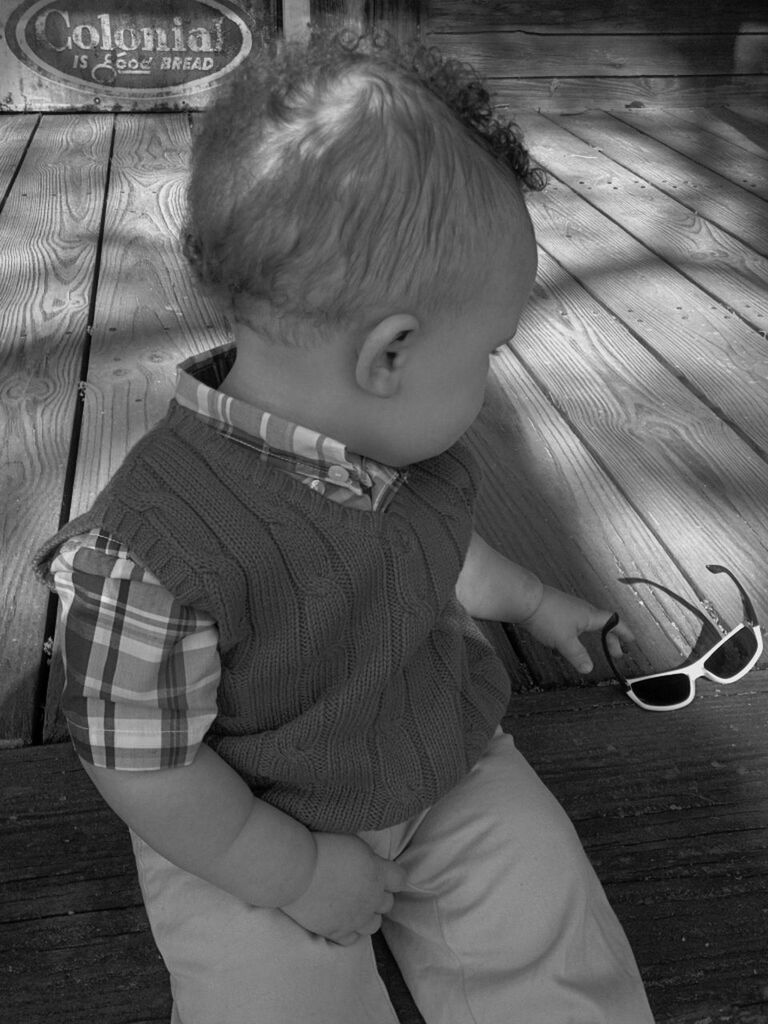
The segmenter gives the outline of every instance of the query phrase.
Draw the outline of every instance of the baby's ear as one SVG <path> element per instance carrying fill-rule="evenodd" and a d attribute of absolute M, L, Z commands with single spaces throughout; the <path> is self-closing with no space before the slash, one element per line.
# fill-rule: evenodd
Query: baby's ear
<path fill-rule="evenodd" d="M 356 367 L 356 380 L 359 387 L 373 395 L 384 398 L 391 397 L 397 393 L 400 387 L 404 368 L 412 342 L 412 335 L 419 327 L 419 321 L 411 314 L 393 314 L 378 322 L 367 334 L 358 352 Z"/>

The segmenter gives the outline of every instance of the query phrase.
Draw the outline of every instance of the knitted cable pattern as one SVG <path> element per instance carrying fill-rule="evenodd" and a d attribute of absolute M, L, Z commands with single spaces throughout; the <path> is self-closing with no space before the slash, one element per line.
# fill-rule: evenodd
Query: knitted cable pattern
<path fill-rule="evenodd" d="M 382 828 L 406 819 L 437 800 L 465 774 L 481 754 L 506 707 L 510 683 L 493 650 L 455 598 L 455 585 L 469 542 L 476 485 L 474 465 L 464 445 L 415 466 L 384 514 L 343 508 L 258 459 L 248 448 L 235 444 L 174 403 L 167 418 L 130 452 L 124 464 L 85 516 L 68 525 L 40 554 L 43 568 L 62 539 L 98 524 L 116 537 L 183 602 L 206 611 L 218 622 L 222 668 L 217 718 L 206 740 L 263 798 L 314 829 L 347 832 Z"/>

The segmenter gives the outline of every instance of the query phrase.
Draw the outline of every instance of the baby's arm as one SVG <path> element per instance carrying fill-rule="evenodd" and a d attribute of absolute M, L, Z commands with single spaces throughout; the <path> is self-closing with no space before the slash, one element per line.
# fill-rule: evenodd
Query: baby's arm
<path fill-rule="evenodd" d="M 96 767 L 83 761 L 84 768 L 107 802 L 124 821 L 154 849 L 175 864 L 255 906 L 280 908 L 306 929 L 345 946 L 378 929 L 382 915 L 392 907 L 392 894 L 405 886 L 405 873 L 398 865 L 378 857 L 356 836 L 311 832 L 298 821 L 253 796 L 245 781 L 205 744 L 188 767 L 144 771 L 125 771 Z"/>
<path fill-rule="evenodd" d="M 545 585 L 534 574 L 513 562 L 488 545 L 477 533 L 473 533 L 463 568 L 457 583 L 457 597 L 472 616 L 483 619 L 512 622 L 522 626 L 541 642 L 556 649 L 579 671 L 585 673 L 592 670 L 592 662 L 579 637 L 581 633 L 601 628 L 610 615 L 609 611 L 599 609 L 582 599 Z M 632 632 L 621 622 L 608 638 L 612 654 L 619 656 L 622 652 L 616 634 L 627 641 L 633 639 Z"/>

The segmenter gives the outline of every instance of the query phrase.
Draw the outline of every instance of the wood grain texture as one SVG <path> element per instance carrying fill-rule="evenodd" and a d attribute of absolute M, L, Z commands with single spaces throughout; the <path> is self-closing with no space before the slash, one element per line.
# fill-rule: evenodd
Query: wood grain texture
<path fill-rule="evenodd" d="M 0 117 L 0 210 L 6 197 L 7 192 L 39 120 L 38 115 L 23 115 L 19 117 Z"/>
<path fill-rule="evenodd" d="M 0 613 L 0 739 L 29 742 L 32 733 L 33 705 L 41 659 L 48 594 L 32 576 L 31 553 L 58 527 L 83 347 L 86 334 L 111 133 L 110 117 L 43 117 L 0 215 L 0 307 L 3 327 L 0 336 L 0 585 L 3 595 Z"/>
<path fill-rule="evenodd" d="M 689 594 L 689 584 L 640 515 L 628 505 L 625 497 L 516 357 L 511 350 L 503 350 L 492 359 L 492 376 L 486 402 L 470 437 L 484 475 L 477 515 L 478 531 L 507 556 L 534 571 L 547 583 L 588 599 L 601 608 L 618 611 L 636 635 L 624 668 L 632 675 L 678 663 L 695 644 L 697 630 L 663 594 L 649 590 L 633 592 L 616 581 L 622 576 L 641 576 L 661 581 L 682 595 Z M 517 645 L 525 660 L 531 686 L 547 689 L 582 679 L 560 656 L 540 646 L 521 629 L 515 629 Z M 526 317 L 527 331 L 551 340 L 550 352 L 556 359 L 561 336 L 553 336 L 553 319 L 559 316 L 558 295 L 542 298 Z M 586 638 L 596 668 L 585 681 L 604 679 L 610 675 L 596 636 Z"/>
<path fill-rule="evenodd" d="M 657 354 L 679 379 L 686 381 L 724 421 L 730 422 L 758 451 L 768 452 L 768 423 L 764 414 L 768 373 L 768 355 L 763 335 L 734 315 L 724 301 L 703 291 L 662 260 L 556 178 L 543 193 L 531 197 L 530 204 L 541 245 L 604 306 Z M 549 127 L 543 128 L 541 147 L 537 141 L 533 117 L 523 118 L 535 157 L 565 179 L 584 152 L 577 143 L 565 145 L 556 154 L 545 140 Z M 589 192 L 589 178 L 578 175 L 574 181 Z M 653 204 L 649 199 L 647 216 L 654 222 Z M 587 176 L 590 167 L 581 163 Z"/>
<path fill-rule="evenodd" d="M 119 465 L 128 449 L 163 416 L 172 392 L 177 363 L 191 355 L 227 340 L 222 316 L 203 299 L 182 254 L 179 238 L 183 217 L 190 135 L 189 119 L 183 115 L 151 115 L 121 115 L 117 117 L 113 163 L 106 214 L 83 417 L 83 424 L 71 516 L 84 511 Z"/>
<path fill-rule="evenodd" d="M 764 151 L 757 153 L 731 139 L 727 141 L 715 130 L 711 131 L 703 124 L 692 124 L 672 113 L 649 117 L 641 111 L 614 112 L 613 117 L 641 131 L 702 167 L 709 169 L 740 188 L 763 199 L 768 199 L 768 161 Z"/>
<path fill-rule="evenodd" d="M 754 126 L 755 124 L 763 126 L 764 132 L 768 132 L 768 106 L 764 103 L 744 99 L 737 102 L 730 103 L 727 107 L 743 119 L 748 121 Z"/>
<path fill-rule="evenodd" d="M 761 197 L 709 170 L 699 162 L 695 162 L 672 147 L 649 137 L 647 132 L 641 134 L 616 116 L 595 113 L 589 117 L 575 119 L 570 129 L 586 141 L 597 146 L 620 165 L 642 176 L 680 203 L 734 235 L 762 255 L 768 255 L 768 205 Z"/>
<path fill-rule="evenodd" d="M 69 744 L 14 752 L 13 760 L 0 761 L 3 812 L 0 824 L 0 946 L 2 950 L 4 1019 L 15 1024 L 113 1024 L 142 1021 L 166 1024 L 170 1014 L 167 974 L 151 939 L 138 887 L 126 830 L 87 779 Z"/>
<path fill-rule="evenodd" d="M 590 274 L 583 275 L 590 291 L 577 287 L 555 260 L 544 255 L 540 262 L 541 285 L 534 289 L 530 316 L 523 323 L 513 343 L 513 350 L 623 494 L 625 502 L 640 514 L 686 574 L 692 587 L 729 619 L 740 613 L 731 587 L 702 570 L 705 563 L 718 560 L 749 580 L 761 607 L 768 611 L 768 581 L 759 568 L 768 553 L 765 512 L 768 495 L 767 464 L 663 366 L 622 322 L 619 313 L 609 313 L 593 299 L 598 288 Z M 534 208 L 534 220 L 547 253 L 566 263 L 572 249 L 560 246 L 551 221 L 552 209 Z M 620 252 L 613 255 L 610 279 L 637 276 L 637 288 L 648 287 L 647 304 L 652 305 L 655 282 L 653 268 L 623 269 Z M 538 319 L 547 325 L 546 331 L 532 328 Z M 548 319 L 546 305 L 555 299 Z"/>
<path fill-rule="evenodd" d="M 507 78 L 494 80 L 490 83 L 496 102 L 513 116 L 520 110 L 536 110 L 554 112 L 577 112 L 596 109 L 607 110 L 636 109 L 665 110 L 670 108 L 742 103 L 753 99 L 756 106 L 765 103 L 768 92 L 765 75 L 743 75 L 727 77 L 699 74 L 688 76 L 599 77 Z"/>
<path fill-rule="evenodd" d="M 190 120 L 186 115 L 122 115 L 117 118 L 114 148 L 83 411 L 83 422 L 69 519 L 85 511 L 122 461 L 129 448 L 163 416 L 172 393 L 177 363 L 197 352 L 204 351 L 228 340 L 227 326 L 221 312 L 203 297 L 182 254 L 179 238 L 183 221 L 189 150 L 191 143 Z M 65 732 L 59 708 L 64 677 L 57 635 L 47 693 L 44 734 L 47 741 L 64 739 Z"/>
<path fill-rule="evenodd" d="M 764 6 L 761 0 L 741 0 L 737 5 L 724 5 L 721 0 L 702 0 L 698 3 L 671 5 L 665 0 L 624 0 L 620 5 L 611 0 L 559 0 L 555 3 L 542 3 L 537 0 L 457 0 L 430 0 L 428 7 L 428 23 L 431 31 L 438 32 L 517 30 L 538 33 L 605 35 L 628 33 L 684 35 L 693 33 L 725 38 L 717 44 L 729 46 L 723 40 L 733 40 L 738 34 L 752 31 L 749 26 L 764 19 Z"/>
<path fill-rule="evenodd" d="M 681 108 L 668 112 L 669 116 L 685 121 L 689 124 L 698 127 L 704 127 L 724 141 L 733 144 L 765 159 L 768 152 L 768 127 L 757 119 L 745 112 L 740 113 L 733 108 L 722 106 L 707 109 L 697 108 Z"/>
<path fill-rule="evenodd" d="M 469 33 L 433 34 L 428 27 L 425 40 L 436 45 L 446 54 L 469 63 L 484 77 L 491 79 L 630 77 L 679 77 L 705 74 L 709 77 L 730 76 L 734 70 L 733 52 L 723 46 L 706 48 L 700 35 L 576 34 L 540 34 L 517 31 L 477 31 Z M 768 33 L 765 46 L 768 50 Z"/>
<path fill-rule="evenodd" d="M 768 328 L 768 258 L 757 253 L 740 239 L 737 225 L 730 231 L 718 226 L 686 202 L 678 201 L 676 190 L 668 194 L 661 179 L 639 161 L 633 161 L 629 170 L 607 155 L 606 149 L 618 156 L 610 138 L 615 118 L 590 113 L 552 118 L 553 124 L 542 118 L 527 121 L 531 140 L 535 144 L 537 153 L 554 175 L 598 210 L 631 234 L 650 251 L 704 290 L 731 313 L 737 313 L 756 332 L 751 339 L 751 348 L 758 365 L 765 348 L 762 336 Z M 747 353 L 738 363 L 743 367 L 752 365 L 753 361 Z M 698 169 L 689 164 L 689 174 L 694 181 Z"/>

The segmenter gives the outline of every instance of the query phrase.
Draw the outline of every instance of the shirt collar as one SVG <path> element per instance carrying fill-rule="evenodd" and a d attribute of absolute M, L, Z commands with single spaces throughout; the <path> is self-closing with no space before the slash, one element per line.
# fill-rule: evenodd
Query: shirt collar
<path fill-rule="evenodd" d="M 384 509 L 405 478 L 403 472 L 350 452 L 344 444 L 317 432 L 260 409 L 255 405 L 230 397 L 217 390 L 234 363 L 236 352 L 235 344 L 227 344 L 200 355 L 193 356 L 179 364 L 174 397 L 178 404 L 194 412 L 228 437 L 257 451 L 262 458 L 305 482 L 313 489 L 340 503 L 377 511 Z"/>

